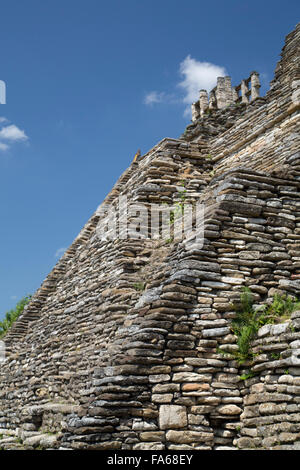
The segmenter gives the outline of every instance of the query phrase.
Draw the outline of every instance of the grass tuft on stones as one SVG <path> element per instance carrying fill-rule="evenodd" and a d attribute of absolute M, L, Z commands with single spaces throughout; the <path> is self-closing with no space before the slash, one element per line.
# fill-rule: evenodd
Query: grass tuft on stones
<path fill-rule="evenodd" d="M 146 283 L 144 282 L 138 282 L 133 284 L 133 288 L 138 291 L 144 291 L 146 287 Z"/>
<path fill-rule="evenodd" d="M 237 361 L 241 365 L 254 359 L 254 354 L 251 349 L 251 343 L 255 338 L 259 329 L 266 324 L 273 324 L 288 319 L 293 311 L 300 309 L 300 301 L 290 296 L 275 294 L 271 303 L 256 307 L 254 305 L 254 298 L 251 290 L 247 287 L 243 287 L 239 302 L 232 306 L 236 313 L 236 318 L 232 321 L 231 328 L 237 339 L 238 350 L 230 352 L 218 350 L 219 353 L 229 356 Z"/>

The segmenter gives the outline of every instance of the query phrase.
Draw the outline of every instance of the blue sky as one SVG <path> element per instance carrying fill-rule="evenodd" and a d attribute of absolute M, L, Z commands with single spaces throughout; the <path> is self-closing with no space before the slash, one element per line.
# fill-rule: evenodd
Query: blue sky
<path fill-rule="evenodd" d="M 0 317 L 23 296 L 36 290 L 53 267 L 64 248 L 68 247 L 124 170 L 128 167 L 138 147 L 144 153 L 164 137 L 179 137 L 191 120 L 186 111 L 195 89 L 195 75 L 200 79 L 199 89 L 213 81 L 209 71 L 226 73 L 232 77 L 233 84 L 237 84 L 254 69 L 262 74 L 262 93 L 267 91 L 286 36 L 299 20 L 299 2 L 292 0 L 238 1 L 234 0 L 207 2 L 199 0 L 112 0 L 108 2 L 100 0 L 25 0 L 11 0 L 1 4 L 0 36 L 1 52 L 0 79 L 7 85 L 6 104 L 0 104 L 0 251 Z"/>

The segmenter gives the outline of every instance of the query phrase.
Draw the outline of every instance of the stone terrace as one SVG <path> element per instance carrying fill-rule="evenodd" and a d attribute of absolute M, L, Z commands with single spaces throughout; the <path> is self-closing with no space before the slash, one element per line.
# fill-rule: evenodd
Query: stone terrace
<path fill-rule="evenodd" d="M 217 450 L 222 449 L 298 449 L 300 444 L 299 381 L 300 312 L 296 312 L 285 323 L 261 329 L 256 342 L 255 377 L 244 381 L 239 378 L 244 371 L 236 362 L 221 355 L 218 350 L 233 351 L 238 347 L 230 326 L 234 314 L 232 303 L 239 298 L 241 286 L 251 287 L 257 306 L 272 298 L 276 292 L 300 294 L 300 174 L 299 129 L 300 89 L 299 48 L 300 24 L 288 36 L 269 91 L 265 97 L 258 97 L 258 74 L 253 75 L 230 93 L 229 80 L 220 80 L 211 100 L 202 93 L 193 110 L 193 121 L 179 139 L 166 138 L 131 164 L 44 282 L 5 339 L 8 355 L 0 370 L 0 444 L 1 448 L 119 449 Z M 205 206 L 204 243 L 200 248 L 184 240 L 120 239 L 102 241 L 97 235 L 97 228 L 102 221 L 101 208 L 108 204 L 116 206 L 119 196 L 126 195 L 131 203 L 142 203 L 149 207 L 151 203 L 173 204 L 179 201 L 183 186 L 185 202 L 195 203 L 200 200 Z M 254 89 L 250 102 L 249 83 Z"/>

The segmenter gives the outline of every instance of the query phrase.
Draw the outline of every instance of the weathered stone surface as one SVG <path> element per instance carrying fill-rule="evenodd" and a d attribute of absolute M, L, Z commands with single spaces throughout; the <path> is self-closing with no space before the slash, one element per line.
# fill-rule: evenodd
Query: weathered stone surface
<path fill-rule="evenodd" d="M 230 333 L 230 329 L 227 327 L 223 327 L 225 328 L 215 328 L 207 329 L 202 331 L 202 334 L 204 338 L 210 337 L 214 337 L 223 336 Z"/>
<path fill-rule="evenodd" d="M 187 414 L 186 407 L 177 405 L 161 405 L 159 409 L 159 425 L 160 429 L 174 429 L 183 428 L 187 426 Z"/>
<path fill-rule="evenodd" d="M 192 372 L 181 372 L 179 373 L 175 373 L 173 376 L 173 381 L 176 382 L 209 382 L 211 378 L 211 376 L 207 374 L 200 374 Z"/>
<path fill-rule="evenodd" d="M 144 443 L 135 444 L 133 447 L 134 450 L 164 450 L 165 446 L 164 445 L 159 443 L 155 443 L 149 442 L 150 443 L 142 442 Z"/>
<path fill-rule="evenodd" d="M 155 431 L 151 432 L 142 432 L 140 435 L 140 439 L 143 441 L 159 442 L 163 441 L 165 437 L 165 433 L 163 432 Z"/>
<path fill-rule="evenodd" d="M 171 430 L 166 433 L 166 439 L 170 442 L 172 442 L 180 444 L 187 444 L 194 443 L 203 442 L 207 443 L 213 440 L 213 436 L 212 433 L 208 432 L 194 431 L 175 431 Z"/>
<path fill-rule="evenodd" d="M 225 405 L 217 408 L 217 412 L 221 414 L 222 415 L 237 415 L 241 414 L 242 410 L 240 407 L 230 404 L 232 405 Z"/>

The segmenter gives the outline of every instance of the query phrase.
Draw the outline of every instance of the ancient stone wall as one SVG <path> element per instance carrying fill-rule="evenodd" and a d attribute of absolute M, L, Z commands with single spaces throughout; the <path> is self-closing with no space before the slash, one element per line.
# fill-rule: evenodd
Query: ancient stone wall
<path fill-rule="evenodd" d="M 235 315 L 232 303 L 239 299 L 242 285 L 251 287 L 257 306 L 270 300 L 276 292 L 300 294 L 300 242 L 299 73 L 299 26 L 288 37 L 271 89 L 265 98 L 256 98 L 249 104 L 231 105 L 197 117 L 180 139 L 165 139 L 131 164 L 45 281 L 5 339 L 8 355 L 0 370 L 0 445 L 5 448 L 128 449 L 189 449 L 202 450 L 293 447 L 299 446 L 298 355 L 300 335 L 299 312 L 288 322 L 262 329 L 254 345 L 258 353 L 253 369 L 257 375 L 245 381 L 240 378 L 245 371 L 231 358 L 219 353 L 237 350 L 236 339 L 231 330 L 231 322 Z M 104 241 L 99 238 L 97 229 L 103 221 L 101 210 L 107 203 L 117 208 L 119 196 L 126 195 L 130 203 L 157 204 L 175 204 L 181 201 L 184 187 L 184 202 L 205 204 L 204 241 L 200 248 L 191 240 L 115 239 Z"/>
<path fill-rule="evenodd" d="M 238 429 L 238 436 L 234 443 L 241 449 L 263 448 L 270 450 L 300 450 L 300 417 L 299 412 L 300 378 L 299 339 L 300 311 L 292 313 L 290 321 L 276 325 L 266 325 L 259 330 L 257 339 L 253 345 L 257 355 L 251 369 L 257 374 L 252 378 L 245 381 L 243 405 L 243 412 L 240 417 L 240 425 Z"/>

